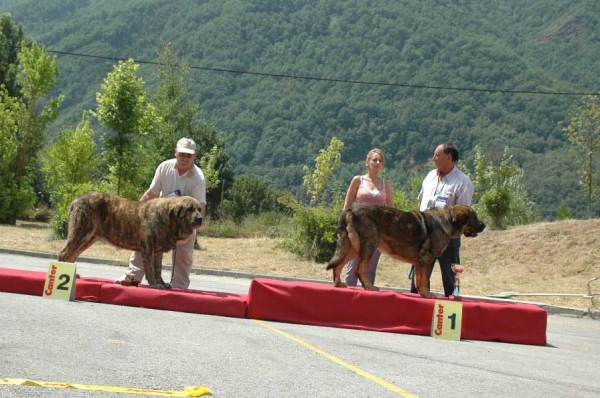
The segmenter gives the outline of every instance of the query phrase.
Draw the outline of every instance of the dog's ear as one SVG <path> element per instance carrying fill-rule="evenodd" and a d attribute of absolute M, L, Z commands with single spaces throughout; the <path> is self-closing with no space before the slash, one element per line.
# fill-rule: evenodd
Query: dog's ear
<path fill-rule="evenodd" d="M 173 205 L 169 210 L 169 216 L 173 218 L 180 219 L 187 218 L 187 214 L 189 214 L 191 207 L 188 201 L 183 198 L 177 198 L 176 205 Z"/>
<path fill-rule="evenodd" d="M 177 205 L 175 205 L 171 206 L 168 210 L 169 217 L 173 219 L 177 219 L 181 217 L 185 207 L 180 204 L 182 203 L 177 203 Z"/>
<path fill-rule="evenodd" d="M 469 222 L 471 215 L 467 208 L 463 206 L 454 206 L 451 211 L 451 217 L 453 226 L 458 230 L 462 229 L 465 225 Z"/>

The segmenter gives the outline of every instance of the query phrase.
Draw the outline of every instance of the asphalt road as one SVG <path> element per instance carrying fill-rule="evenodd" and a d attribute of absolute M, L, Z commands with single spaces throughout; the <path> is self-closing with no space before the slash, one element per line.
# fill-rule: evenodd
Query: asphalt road
<path fill-rule="evenodd" d="M 438 397 L 599 397 L 600 390 L 600 322 L 592 319 L 552 315 L 548 317 L 547 340 L 546 347 L 479 341 L 446 341 L 420 336 L 319 327 L 165 311 L 83 302 L 65 302 L 18 294 L 0 293 L 0 397 L 123 397 L 127 394 L 1 384 L 2 379 L 26 379 L 38 381 L 138 388 L 180 392 L 187 386 L 205 386 L 217 397 L 382 397 L 405 396 Z M 193 274 L 191 289 L 246 293 L 250 280 Z M 0 267 L 46 271 L 50 260 L 18 255 L 0 254 Z M 123 267 L 80 263 L 77 270 L 84 276 L 115 278 L 123 272 Z"/>

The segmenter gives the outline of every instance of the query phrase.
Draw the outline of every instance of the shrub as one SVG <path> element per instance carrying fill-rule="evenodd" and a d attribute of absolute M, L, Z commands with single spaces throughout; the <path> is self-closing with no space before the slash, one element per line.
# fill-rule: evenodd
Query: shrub
<path fill-rule="evenodd" d="M 292 230 L 291 217 L 283 213 L 272 211 L 254 215 L 250 215 L 244 219 L 239 223 L 229 218 L 223 218 L 216 220 L 210 220 L 201 228 L 199 232 L 202 236 L 226 238 L 245 238 L 266 237 L 271 239 L 284 237 L 290 235 Z"/>
<path fill-rule="evenodd" d="M 68 185 L 64 185 L 56 189 L 51 195 L 51 197 L 55 210 L 50 220 L 51 232 L 51 239 L 64 239 L 67 237 L 68 217 L 68 211 L 70 203 L 78 196 L 79 196 L 90 191 L 107 191 L 91 183 L 83 183 L 85 184 Z"/>
<path fill-rule="evenodd" d="M 230 220 L 222 219 L 214 222 L 208 221 L 198 230 L 198 234 L 202 236 L 218 238 L 236 238 L 245 237 L 241 231 L 240 227 Z"/>
<path fill-rule="evenodd" d="M 236 223 L 241 225 L 245 218 L 251 215 L 255 215 L 274 210 L 277 206 L 276 196 L 266 180 L 262 177 L 253 175 L 246 175 L 236 179 L 227 193 L 227 198 L 224 200 L 225 214 L 233 219 Z"/>
<path fill-rule="evenodd" d="M 52 215 L 51 209 L 44 203 L 40 200 L 35 207 L 31 208 L 22 215 L 17 218 L 25 220 L 29 221 L 47 222 L 51 219 Z"/>
<path fill-rule="evenodd" d="M 305 259 L 313 261 L 322 262 L 328 261 L 333 255 L 337 240 L 337 220 L 342 207 L 340 206 L 333 209 L 321 207 L 308 207 L 299 205 L 296 209 L 293 219 L 293 221 L 299 228 L 296 234 L 289 240 L 281 244 L 280 247 L 297 255 Z"/>
<path fill-rule="evenodd" d="M 572 217 L 572 213 L 570 209 L 566 207 L 567 206 L 563 203 L 557 210 L 556 218 L 558 221 L 562 220 L 571 219 Z"/>

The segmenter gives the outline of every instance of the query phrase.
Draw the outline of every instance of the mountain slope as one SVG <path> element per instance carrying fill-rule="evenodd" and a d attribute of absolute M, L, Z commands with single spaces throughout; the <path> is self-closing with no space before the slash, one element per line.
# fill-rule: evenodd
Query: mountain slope
<path fill-rule="evenodd" d="M 497 160 L 507 145 L 524 168 L 527 186 L 543 217 L 552 217 L 562 202 L 581 216 L 586 206 L 566 139 L 557 122 L 566 119 L 575 96 L 495 92 L 485 90 L 575 92 L 600 92 L 599 60 L 597 56 L 600 7 L 595 1 L 556 0 L 552 2 L 505 0 L 482 2 L 442 0 L 378 1 L 308 1 L 240 0 L 191 2 L 146 0 L 106 1 L 47 0 L 41 3 L 31 0 L 0 0 L 0 10 L 10 12 L 36 41 L 51 50 L 107 57 L 154 61 L 161 42 L 171 42 L 191 64 L 190 93 L 200 102 L 204 118 L 223 132 L 237 174 L 252 173 L 266 176 L 272 185 L 302 195 L 302 164 L 312 165 L 314 157 L 335 135 L 345 143 L 342 168 L 337 177 L 343 186 L 363 168 L 364 157 L 371 147 L 382 147 L 388 157 L 387 177 L 401 185 L 413 170 L 422 174 L 437 142 L 454 140 L 469 164 L 475 144 Z M 75 125 L 83 109 L 95 108 L 95 93 L 115 61 L 60 54 L 61 89 L 67 98 L 56 128 Z M 151 88 L 155 81 L 155 65 L 144 65 L 139 70 Z M 331 80 L 300 79 L 280 76 L 289 75 Z M 364 84 L 339 81 L 370 82 Z"/>

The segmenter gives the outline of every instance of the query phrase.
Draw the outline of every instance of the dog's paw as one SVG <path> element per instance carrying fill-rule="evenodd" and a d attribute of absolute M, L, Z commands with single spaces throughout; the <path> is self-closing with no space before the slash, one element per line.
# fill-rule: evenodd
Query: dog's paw
<path fill-rule="evenodd" d="M 423 298 L 431 299 L 435 299 L 439 296 L 438 295 L 431 292 L 427 292 L 425 293 L 420 293 L 420 296 Z"/>
<path fill-rule="evenodd" d="M 365 286 L 364 289 L 366 290 L 373 291 L 377 291 L 381 290 L 377 287 L 373 285 L 371 286 Z"/>
<path fill-rule="evenodd" d="M 167 290 L 172 288 L 170 283 L 157 283 L 159 284 L 150 285 L 150 287 L 161 290 Z"/>
<path fill-rule="evenodd" d="M 347 286 L 346 284 L 342 282 L 337 282 L 339 283 L 335 283 L 334 286 L 340 288 L 346 288 Z"/>

